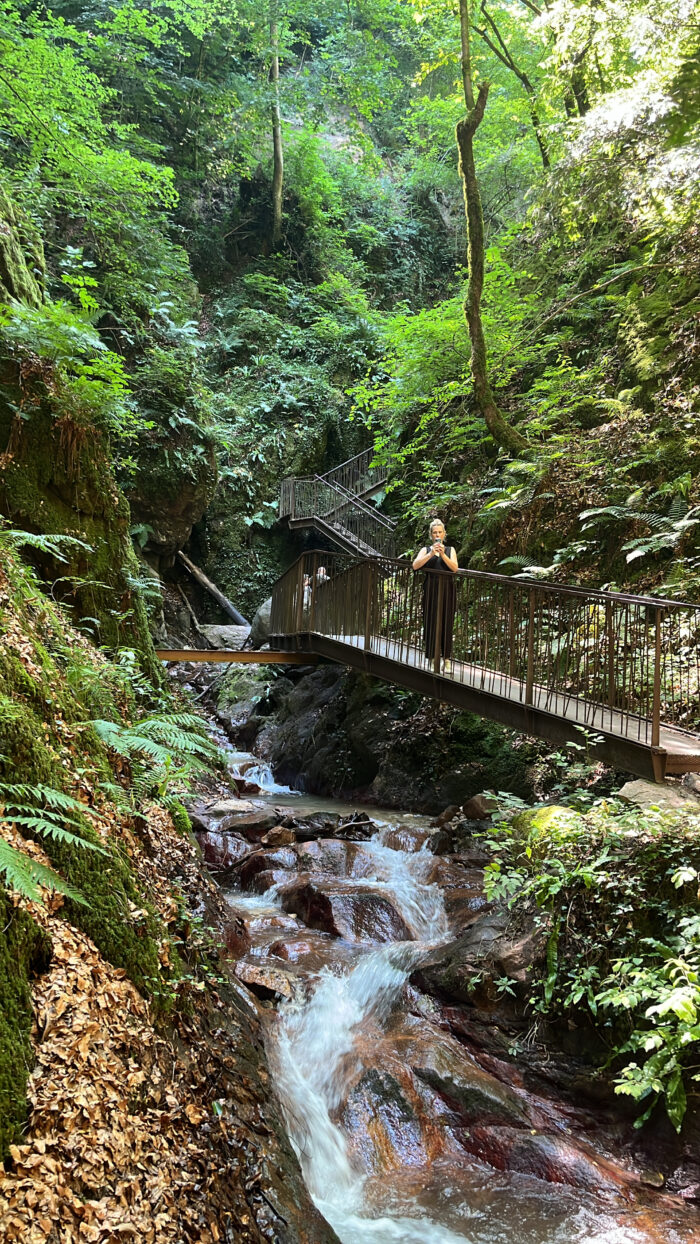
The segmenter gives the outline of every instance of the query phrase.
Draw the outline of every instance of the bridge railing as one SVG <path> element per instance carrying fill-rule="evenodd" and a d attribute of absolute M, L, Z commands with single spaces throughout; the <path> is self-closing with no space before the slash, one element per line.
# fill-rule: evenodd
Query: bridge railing
<path fill-rule="evenodd" d="M 320 477 L 327 482 L 337 485 L 349 492 L 359 494 L 366 492 L 373 488 L 378 488 L 385 484 L 387 479 L 387 467 L 371 465 L 375 452 L 372 447 L 361 452 L 340 465 L 325 473 Z"/>
<path fill-rule="evenodd" d="M 472 571 L 459 571 L 454 580 L 455 605 L 451 662 L 442 660 L 443 619 L 450 610 L 448 576 L 436 571 L 413 571 L 409 563 L 385 558 L 363 559 L 325 552 L 304 554 L 277 583 L 273 592 L 272 633 L 278 637 L 317 633 L 402 663 L 408 663 L 505 699 L 574 720 L 585 728 L 609 731 L 657 747 L 664 725 L 696 730 L 700 723 L 700 608 L 690 603 L 618 593 L 604 593 Z M 437 579 L 431 626 L 423 617 L 426 580 Z M 426 637 L 435 639 L 427 652 Z"/>
<path fill-rule="evenodd" d="M 332 526 L 337 525 L 367 546 L 388 557 L 393 556 L 395 522 L 378 513 L 374 508 L 338 484 L 329 483 L 324 477 L 315 476 L 308 478 L 287 479 L 282 482 L 280 504 L 280 517 L 288 517 L 291 521 L 320 519 Z"/>

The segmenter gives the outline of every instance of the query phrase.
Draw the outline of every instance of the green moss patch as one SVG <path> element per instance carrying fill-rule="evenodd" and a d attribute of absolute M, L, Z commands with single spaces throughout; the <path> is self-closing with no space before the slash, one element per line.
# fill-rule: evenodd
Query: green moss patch
<path fill-rule="evenodd" d="M 30 981 L 32 976 L 47 969 L 51 953 L 50 939 L 25 912 L 13 906 L 6 891 L 0 885 L 0 918 L 3 935 L 0 939 L 0 1160 L 7 1156 L 8 1147 L 18 1136 L 27 1116 L 26 1085 L 33 1063 L 33 1057 L 30 1039 L 32 1020 Z"/>

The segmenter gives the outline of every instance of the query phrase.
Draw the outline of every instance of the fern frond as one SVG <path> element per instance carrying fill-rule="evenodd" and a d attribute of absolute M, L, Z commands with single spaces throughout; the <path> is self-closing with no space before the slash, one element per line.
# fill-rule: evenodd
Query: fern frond
<path fill-rule="evenodd" d="M 27 546 L 35 548 L 54 557 L 58 562 L 67 563 L 68 559 L 61 550 L 80 548 L 91 553 L 94 549 L 84 541 L 72 536 L 60 534 L 37 534 L 11 528 L 0 531 L 0 542 L 17 548 Z"/>
<path fill-rule="evenodd" d="M 55 788 L 40 784 L 33 786 L 21 784 L 0 783 L 0 801 L 5 801 L 13 807 L 20 807 L 19 800 L 24 800 L 34 808 L 41 802 L 48 808 L 59 809 L 79 814 L 84 812 L 84 806 L 76 799 Z"/>
<path fill-rule="evenodd" d="M 79 904 L 86 905 L 86 900 L 56 873 L 51 869 L 32 859 L 22 851 L 0 838 L 0 875 L 8 886 L 30 900 L 41 902 L 40 885 L 64 895 Z"/>
<path fill-rule="evenodd" d="M 103 855 L 109 854 L 101 846 L 65 829 L 63 825 L 44 816 L 36 815 L 17 814 L 11 811 L 3 810 L 0 814 L 0 819 L 7 823 L 14 824 L 22 828 L 30 829 L 44 837 L 63 842 L 80 846 Z"/>

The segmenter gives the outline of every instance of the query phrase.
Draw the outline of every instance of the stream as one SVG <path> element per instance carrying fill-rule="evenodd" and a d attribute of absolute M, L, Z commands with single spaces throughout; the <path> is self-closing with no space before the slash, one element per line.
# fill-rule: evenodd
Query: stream
<path fill-rule="evenodd" d="M 575 1108 L 525 1091 L 514 1074 L 510 1084 L 499 1069 L 485 1067 L 475 1051 L 451 1032 L 438 1003 L 415 986 L 410 977 L 427 956 L 459 930 L 459 908 L 449 901 L 449 865 L 419 844 L 430 828 L 427 818 L 363 807 L 373 822 L 373 837 L 353 842 L 351 828 L 340 838 L 283 842 L 285 830 L 274 830 L 283 845 L 259 844 L 224 890 L 233 914 L 246 929 L 247 946 L 235 971 L 257 991 L 266 1029 L 268 1060 L 289 1131 L 310 1195 L 343 1244 L 617 1244 L 679 1244 L 700 1239 L 695 1210 L 668 1196 L 662 1209 L 602 1142 L 573 1126 Z M 300 795 L 276 785 L 264 765 L 228 746 L 231 774 L 263 789 L 249 800 L 253 808 L 298 818 L 335 814 L 341 822 L 359 810 L 343 802 Z"/>

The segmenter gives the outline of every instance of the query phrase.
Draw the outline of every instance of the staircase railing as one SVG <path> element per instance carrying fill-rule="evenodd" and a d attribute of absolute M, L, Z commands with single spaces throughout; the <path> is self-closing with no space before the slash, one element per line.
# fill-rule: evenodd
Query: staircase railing
<path fill-rule="evenodd" d="M 389 557 L 394 556 L 394 534 L 396 523 L 384 516 L 339 484 L 328 482 L 327 477 L 315 476 L 304 479 L 288 479 L 282 482 L 280 505 L 280 517 L 286 517 L 292 522 L 319 520 L 350 540 L 362 552 L 371 551 Z"/>
<path fill-rule="evenodd" d="M 360 495 L 374 489 L 380 488 L 387 480 L 387 469 L 383 466 L 375 466 L 371 465 L 375 450 L 368 448 L 329 471 L 323 474 L 320 478 L 330 484 L 338 486 L 353 494 Z"/>

